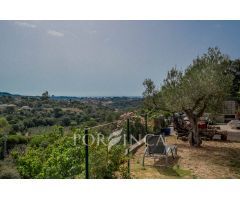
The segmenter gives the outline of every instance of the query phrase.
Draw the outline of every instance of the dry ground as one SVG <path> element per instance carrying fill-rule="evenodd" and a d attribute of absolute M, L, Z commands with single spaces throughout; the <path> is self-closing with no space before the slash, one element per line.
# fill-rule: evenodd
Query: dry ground
<path fill-rule="evenodd" d="M 169 166 L 167 167 L 164 166 L 164 159 L 154 162 L 152 158 L 145 158 L 145 167 L 142 167 L 142 159 L 145 146 L 143 146 L 136 151 L 131 160 L 131 174 L 133 178 L 204 178 L 208 179 L 213 178 L 240 178 L 240 142 L 236 142 L 232 141 L 223 142 L 218 140 L 212 141 L 203 141 L 202 147 L 198 148 L 190 147 L 188 143 L 177 139 L 175 135 L 167 137 L 167 144 L 176 144 L 178 147 L 178 158 L 174 160 L 169 158 Z"/>

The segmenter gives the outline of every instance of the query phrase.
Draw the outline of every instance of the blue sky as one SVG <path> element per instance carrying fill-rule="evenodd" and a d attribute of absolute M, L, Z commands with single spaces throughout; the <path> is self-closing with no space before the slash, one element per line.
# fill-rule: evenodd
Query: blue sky
<path fill-rule="evenodd" d="M 142 83 L 145 78 L 152 78 L 159 86 L 171 67 L 176 66 L 181 69 L 186 68 L 192 61 L 197 56 L 207 51 L 208 47 L 218 46 L 222 52 L 227 54 L 232 58 L 240 58 L 240 21 L 0 21 L 0 91 L 30 95 L 40 95 L 43 91 L 48 90 L 50 94 L 59 95 L 82 96 L 141 96 L 143 89 Z"/>

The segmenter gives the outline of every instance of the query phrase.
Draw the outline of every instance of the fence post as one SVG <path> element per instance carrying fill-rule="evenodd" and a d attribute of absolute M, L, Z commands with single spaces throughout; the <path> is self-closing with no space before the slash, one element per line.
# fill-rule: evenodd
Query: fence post
<path fill-rule="evenodd" d="M 146 113 L 145 115 L 145 130 L 147 135 L 148 133 L 148 120 L 147 122 L 148 118 Z"/>
<path fill-rule="evenodd" d="M 88 130 L 86 127 L 85 129 L 84 135 L 85 139 L 85 178 L 88 179 L 89 179 L 89 155 L 88 142 L 89 144 L 88 137 Z"/>
<path fill-rule="evenodd" d="M 130 121 L 128 117 L 127 122 L 127 135 L 128 149 L 128 175 L 130 175 L 130 156 L 129 158 L 130 154 Z"/>

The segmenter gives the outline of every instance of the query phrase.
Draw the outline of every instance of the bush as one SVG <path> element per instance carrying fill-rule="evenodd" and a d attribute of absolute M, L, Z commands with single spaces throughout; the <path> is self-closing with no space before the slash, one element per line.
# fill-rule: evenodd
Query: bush
<path fill-rule="evenodd" d="M 70 118 L 68 117 L 64 117 L 62 120 L 61 125 L 64 126 L 69 126 L 71 122 Z"/>
<path fill-rule="evenodd" d="M 8 149 L 12 149 L 15 145 L 22 144 L 27 144 L 28 142 L 28 138 L 24 136 L 20 135 L 8 135 L 7 141 L 7 145 Z"/>
<path fill-rule="evenodd" d="M 63 112 L 61 108 L 54 108 L 53 113 L 54 113 L 54 117 L 57 118 L 61 117 L 62 115 L 63 117 Z"/>
<path fill-rule="evenodd" d="M 12 127 L 13 131 L 18 132 L 18 131 L 22 132 L 26 129 L 25 125 L 21 122 L 16 123 L 18 124 L 13 124 Z"/>
<path fill-rule="evenodd" d="M 82 140 L 77 140 L 77 146 L 74 145 L 72 134 L 64 136 L 60 127 L 54 129 L 56 130 L 48 134 L 35 136 L 31 139 L 27 148 L 24 154 L 14 155 L 17 162 L 17 168 L 22 178 L 80 178 L 84 177 L 85 165 L 84 145 L 82 144 Z M 108 146 L 102 143 L 98 144 L 96 140 L 94 143 L 89 146 L 90 177 L 93 178 L 115 178 L 115 173 L 126 160 L 124 145 L 116 145 L 112 147 L 110 151 L 108 151 Z M 75 133 L 79 134 L 79 137 L 83 136 L 83 131 L 76 130 Z"/>
<path fill-rule="evenodd" d="M 78 147 L 74 146 L 72 137 L 65 136 L 55 141 L 53 144 L 50 144 L 46 147 L 28 147 L 25 154 L 21 156 L 19 156 L 17 160 L 18 170 L 22 178 L 73 178 L 78 175 L 82 173 L 83 169 L 83 149 Z"/>
<path fill-rule="evenodd" d="M 46 131 L 41 134 L 32 136 L 29 142 L 29 146 L 34 147 L 46 147 L 49 145 L 47 144 L 52 144 L 58 139 L 62 136 L 63 136 L 63 127 L 59 126 L 55 126 L 48 130 L 50 132 L 46 132 Z"/>
<path fill-rule="evenodd" d="M 28 147 L 26 151 L 26 154 L 22 156 L 19 156 L 17 160 L 17 168 L 22 178 L 37 178 L 38 175 L 41 171 L 44 158 L 43 151 L 43 149 L 42 148 L 38 148 Z"/>
<path fill-rule="evenodd" d="M 32 137 L 29 142 L 29 145 L 33 147 L 35 146 L 38 147 L 42 146 L 42 144 L 46 142 L 46 138 L 47 139 L 45 135 L 36 135 Z"/>
<path fill-rule="evenodd" d="M 54 125 L 55 122 L 54 119 L 50 118 L 47 118 L 45 119 L 46 125 L 50 126 Z"/>
<path fill-rule="evenodd" d="M 78 125 L 76 121 L 71 121 L 71 124 L 69 125 L 73 126 L 77 126 Z"/>
<path fill-rule="evenodd" d="M 40 174 L 39 173 L 38 178 L 73 178 L 83 172 L 84 164 L 83 159 L 84 161 L 84 155 L 83 148 L 79 148 L 73 145 L 73 142 L 72 137 L 63 137 L 47 150 L 52 152 L 50 154 L 47 160 L 43 164 L 42 170 Z"/>
<path fill-rule="evenodd" d="M 90 127 L 98 125 L 97 124 L 97 123 L 92 117 L 92 120 L 91 118 L 89 122 L 88 120 L 85 124 L 85 126 Z"/>
<path fill-rule="evenodd" d="M 10 148 L 18 144 L 27 144 L 28 142 L 28 138 L 24 136 L 20 135 L 8 135 L 7 138 L 7 144 L 9 148 Z M 4 140 L 4 139 L 2 136 L 0 139 L 0 144 L 3 144 Z"/>
<path fill-rule="evenodd" d="M 13 145 L 18 144 L 26 144 L 28 141 L 27 137 L 20 135 L 9 135 L 7 140 L 8 144 L 15 144 Z"/>
<path fill-rule="evenodd" d="M 90 177 L 93 178 L 115 178 L 115 172 L 119 170 L 120 166 L 126 161 L 125 151 L 125 147 L 122 145 L 114 145 L 109 151 L 107 146 L 102 143 L 97 144 L 97 143 L 92 144 L 94 145 L 90 145 L 89 153 L 90 173 Z M 105 140 L 105 143 L 108 144 L 108 140 Z"/>
<path fill-rule="evenodd" d="M 36 126 L 35 125 L 35 123 L 30 119 L 25 119 L 23 122 L 24 127 L 28 128 Z"/>

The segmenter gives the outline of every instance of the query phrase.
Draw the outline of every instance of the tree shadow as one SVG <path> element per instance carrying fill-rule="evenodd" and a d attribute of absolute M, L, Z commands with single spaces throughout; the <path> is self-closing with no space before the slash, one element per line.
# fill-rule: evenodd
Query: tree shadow
<path fill-rule="evenodd" d="M 198 162 L 204 167 L 202 169 L 206 168 L 206 173 L 214 177 L 215 169 L 217 177 L 221 177 L 221 172 L 218 170 L 224 170 L 226 167 L 225 175 L 223 175 L 227 177 L 226 172 L 228 171 L 230 172 L 229 177 L 240 177 L 240 151 L 239 142 L 213 140 L 215 141 L 204 141 L 202 146 L 198 148 L 189 146 L 188 142 L 176 142 L 178 149 L 178 156 L 176 159 L 172 159 L 169 155 L 169 162 L 168 166 L 165 166 L 165 158 L 162 156 L 154 162 L 152 161 L 155 159 L 147 157 L 146 159 L 145 166 L 153 168 L 157 170 L 159 174 L 164 175 L 168 178 L 197 178 L 198 175 L 194 171 L 195 168 L 198 168 Z M 188 167 L 185 169 L 181 169 L 182 164 Z M 204 172 L 204 171 L 200 170 L 200 178 Z M 140 156 L 142 157 L 142 154 L 137 155 Z"/>
<path fill-rule="evenodd" d="M 157 173 L 164 175 L 168 178 L 178 178 L 191 177 L 192 179 L 191 171 L 179 168 L 178 161 L 180 157 L 178 155 L 174 160 L 173 158 L 169 156 L 168 161 L 168 165 L 166 165 L 165 158 L 166 157 L 162 156 L 155 160 L 155 161 L 153 165 L 146 165 L 154 168 L 159 172 Z"/>
<path fill-rule="evenodd" d="M 205 155 L 202 154 L 198 155 L 198 158 L 201 159 L 207 159 L 215 164 L 223 165 L 224 166 L 228 167 L 232 170 L 239 174 L 240 174 L 240 148 L 232 147 L 228 147 L 224 146 L 220 147 L 214 146 L 207 146 L 203 148 L 202 147 L 202 151 L 205 151 Z"/>
<path fill-rule="evenodd" d="M 160 157 L 156 159 L 153 165 L 155 167 L 172 167 L 177 164 L 180 157 L 178 155 L 177 157 L 173 159 L 172 156 L 169 156 L 168 159 L 168 165 L 166 165 L 166 161 L 164 156 L 160 156 Z"/>
<path fill-rule="evenodd" d="M 189 149 L 189 153 L 193 160 L 194 159 L 195 159 L 199 161 L 204 161 L 207 163 L 211 163 L 215 165 L 223 166 L 227 168 L 238 175 L 240 175 L 240 148 L 239 148 L 234 144 L 240 142 L 224 141 L 213 141 L 215 142 L 222 143 L 222 146 L 210 145 L 207 143 L 200 147 L 199 148 L 189 147 L 188 148 L 186 144 L 178 144 L 178 149 Z"/>

